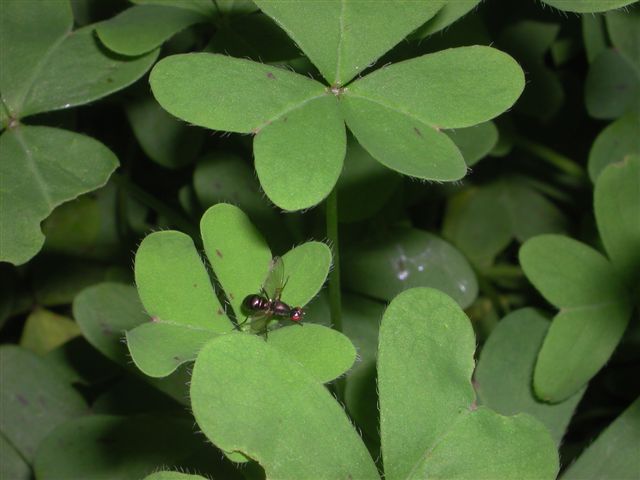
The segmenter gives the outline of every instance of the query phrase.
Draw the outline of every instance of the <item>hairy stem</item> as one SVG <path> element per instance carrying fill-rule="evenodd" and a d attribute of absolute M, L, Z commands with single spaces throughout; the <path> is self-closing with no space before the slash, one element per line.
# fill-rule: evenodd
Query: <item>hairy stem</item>
<path fill-rule="evenodd" d="M 337 188 L 334 188 L 326 200 L 326 223 L 327 237 L 332 247 L 333 259 L 333 267 L 329 275 L 329 296 L 331 321 L 334 329 L 338 331 L 342 332 L 342 319 L 341 298 L 340 275 L 340 262 L 339 249 L 338 226 L 337 195 Z"/>

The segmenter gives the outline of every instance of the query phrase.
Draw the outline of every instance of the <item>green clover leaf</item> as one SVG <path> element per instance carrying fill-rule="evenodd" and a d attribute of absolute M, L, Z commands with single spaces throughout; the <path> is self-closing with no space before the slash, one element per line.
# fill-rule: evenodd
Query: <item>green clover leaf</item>
<path fill-rule="evenodd" d="M 170 374 L 179 366 L 194 359 L 203 345 L 215 337 L 231 335 L 236 330 L 217 298 L 206 268 L 191 239 L 185 234 L 175 231 L 154 232 L 145 238 L 138 249 L 135 262 L 136 282 L 141 301 L 151 320 L 128 331 L 126 337 L 131 357 L 140 370 L 152 377 L 164 377 Z M 259 293 L 269 272 L 272 261 L 272 253 L 261 235 L 241 210 L 229 204 L 218 204 L 205 211 L 200 224 L 203 243 L 208 260 L 238 322 L 244 321 L 242 302 L 247 295 Z M 347 337 L 324 326 L 309 324 L 302 327 L 293 325 L 270 333 L 267 341 L 291 360 L 303 365 L 319 383 L 328 382 L 341 375 L 353 365 L 356 354 L 355 349 Z M 282 301 L 293 306 L 305 306 L 319 291 L 327 276 L 331 261 L 330 249 L 321 242 L 307 242 L 289 251 L 282 257 L 287 277 L 286 287 L 282 294 Z"/>
<path fill-rule="evenodd" d="M 553 440 L 540 422 L 525 414 L 505 418 L 484 407 L 475 409 L 471 379 L 475 341 L 471 324 L 456 302 L 443 293 L 432 289 L 417 288 L 403 292 L 391 302 L 383 317 L 379 340 L 378 373 L 383 461 L 386 478 L 520 478 L 553 479 L 558 471 L 558 457 Z M 373 460 L 340 406 L 304 367 L 292 362 L 272 344 L 251 336 L 235 333 L 213 339 L 202 348 L 196 360 L 191 385 L 192 408 L 198 425 L 209 439 L 222 449 L 256 460 L 265 469 L 267 478 L 292 479 L 317 477 L 320 471 L 325 478 L 379 479 Z"/>
<path fill-rule="evenodd" d="M 39 225 L 58 205 L 103 186 L 118 165 L 118 160 L 110 150 L 99 142 L 78 133 L 47 127 L 22 125 L 22 119 L 40 113 L 86 104 L 126 87 L 142 76 L 157 58 L 158 50 L 133 58 L 124 58 L 106 53 L 94 37 L 92 25 L 72 31 L 73 19 L 69 1 L 45 2 L 36 9 L 28 2 L 9 0 L 3 4 L 0 34 L 0 56 L 3 60 L 0 78 L 2 133 L 0 137 L 0 176 L 2 180 L 0 191 L 0 259 L 18 265 L 25 263 L 40 250 L 45 240 Z"/>
<path fill-rule="evenodd" d="M 302 6 L 295 3 L 259 1 L 258 5 L 290 35 L 321 71 L 330 85 L 279 68 L 221 55 L 198 53 L 171 56 L 157 63 L 150 76 L 152 90 L 160 105 L 173 115 L 190 123 L 212 129 L 254 135 L 255 166 L 262 188 L 276 205 L 286 210 L 298 210 L 312 207 L 324 199 L 334 187 L 342 169 L 346 149 L 345 122 L 362 146 L 383 165 L 404 174 L 430 180 L 458 180 L 466 174 L 466 165 L 456 144 L 441 130 L 468 127 L 488 121 L 512 106 L 524 88 L 524 75 L 512 57 L 489 47 L 463 47 L 427 55 L 382 68 L 362 78 L 353 78 L 414 29 L 433 16 L 442 5 L 438 2 L 427 4 L 407 2 L 402 10 L 395 3 L 381 2 L 373 9 L 365 2 L 349 3 L 334 1 Z M 364 33 L 377 24 L 384 26 L 374 38 Z M 313 8 L 316 15 L 303 12 L 303 8 Z M 312 17 L 314 27 L 308 29 Z"/>

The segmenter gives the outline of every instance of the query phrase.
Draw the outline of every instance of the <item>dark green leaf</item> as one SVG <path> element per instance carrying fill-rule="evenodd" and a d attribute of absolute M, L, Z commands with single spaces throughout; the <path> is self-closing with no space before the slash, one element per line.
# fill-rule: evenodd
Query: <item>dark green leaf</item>
<path fill-rule="evenodd" d="M 599 253 L 587 246 L 570 238 L 556 235 L 541 235 L 526 242 L 520 250 L 520 262 L 525 273 L 529 279 L 545 298 L 560 309 L 553 321 L 539 354 L 534 375 L 534 386 L 537 396 L 545 401 L 558 402 L 564 400 L 582 388 L 606 363 L 620 340 L 629 320 L 630 308 L 627 292 L 613 266 Z"/>
<path fill-rule="evenodd" d="M 104 51 L 94 36 L 93 28 L 89 26 L 71 33 L 72 15 L 68 1 L 52 2 L 34 11 L 30 4 L 19 0 L 8 0 L 3 7 L 3 26 L 0 41 L 0 54 L 3 59 L 3 72 L 0 82 L 3 100 L 12 116 L 16 118 L 87 103 L 126 87 L 142 76 L 157 58 L 157 51 L 135 58 L 122 58 Z"/>
<path fill-rule="evenodd" d="M 614 119 L 629 111 L 638 111 L 640 107 L 640 69 L 633 66 L 625 56 L 613 49 L 606 49 L 593 61 L 586 79 L 585 88 L 585 101 L 588 112 L 593 117 L 601 119 Z"/>
<path fill-rule="evenodd" d="M 0 431 L 23 458 L 30 462 L 34 459 L 36 451 L 44 438 L 57 426 L 87 413 L 86 404 L 78 392 L 59 374 L 55 368 L 37 355 L 19 347 L 11 345 L 5 345 L 0 348 L 0 362 L 2 385 L 0 392 Z"/>
<path fill-rule="evenodd" d="M 345 285 L 350 290 L 384 300 L 389 301 L 397 294 L 411 287 L 424 286 L 436 288 L 449 294 L 463 307 L 469 306 L 477 295 L 478 286 L 475 275 L 467 261 L 453 246 L 436 236 L 416 229 L 404 228 L 395 228 L 385 235 L 362 244 L 355 250 L 345 252 L 342 273 Z"/>
<path fill-rule="evenodd" d="M 605 168 L 597 180 L 594 193 L 594 208 L 599 232 L 610 259 L 630 287 L 640 284 L 640 155 L 626 157 L 624 161 L 612 164 Z"/>
<path fill-rule="evenodd" d="M 0 137 L 0 175 L 4 181 L 0 194 L 0 260 L 19 265 L 25 263 L 39 251 L 45 241 L 40 229 L 40 222 L 46 218 L 55 207 L 80 195 L 104 185 L 118 164 L 118 160 L 110 150 L 98 141 L 80 134 L 48 127 L 38 127 L 18 126 L 3 133 Z"/>
<path fill-rule="evenodd" d="M 640 469 L 640 458 L 637 454 L 637 447 L 640 442 L 640 398 L 624 411 L 586 450 L 567 470 L 562 477 L 563 480 L 593 480 L 605 478 L 625 480 L 631 480 L 637 478 L 637 474 Z"/>
<path fill-rule="evenodd" d="M 594 183 L 602 171 L 607 165 L 619 162 L 625 159 L 629 155 L 640 155 L 640 140 L 638 133 L 640 130 L 640 111 L 636 112 L 630 112 L 609 125 L 598 135 L 589 153 L 588 167 L 590 178 Z"/>
<path fill-rule="evenodd" d="M 554 116 L 564 101 L 564 94 L 561 83 L 553 71 L 548 68 L 545 62 L 545 56 L 551 47 L 561 28 L 556 24 L 525 20 L 509 26 L 501 33 L 500 44 L 521 63 L 522 67 L 527 73 L 527 87 L 516 105 L 517 110 L 545 121 Z"/>
<path fill-rule="evenodd" d="M 483 347 L 475 374 L 475 386 L 481 403 L 503 415 L 512 415 L 523 412 L 532 415 L 544 424 L 551 433 L 557 445 L 559 445 L 575 409 L 582 397 L 583 391 L 577 393 L 562 403 L 552 405 L 538 401 L 534 396 L 532 383 L 535 364 L 538 352 L 550 323 L 534 310 L 528 308 L 512 312 L 499 322 Z"/>
<path fill-rule="evenodd" d="M 201 129 L 188 126 L 165 112 L 151 96 L 141 96 L 127 102 L 126 107 L 127 116 L 137 140 L 149 158 L 161 165 L 168 168 L 179 168 L 191 163 L 195 160 L 200 151 L 205 139 L 205 132 Z"/>
<path fill-rule="evenodd" d="M 37 454 L 34 467 L 38 479 L 67 479 L 74 478 L 93 479 L 116 478 L 141 478 L 151 471 L 161 468 L 194 468 L 210 470 L 218 456 L 193 430 L 193 420 L 172 415 L 150 415 L 130 417 L 92 415 L 68 423 L 55 430 L 43 443 Z"/>
<path fill-rule="evenodd" d="M 193 10 L 159 5 L 140 5 L 129 8 L 112 18 L 97 25 L 96 32 L 101 41 L 110 49 L 120 54 L 131 56 L 144 54 L 160 46 L 164 42 L 180 31 L 194 24 L 208 21 L 208 17 Z"/>
<path fill-rule="evenodd" d="M 372 157 L 353 137 L 349 136 L 344 166 L 337 184 L 338 194 L 339 221 L 344 222 L 351 222 L 364 220 L 372 216 L 381 209 L 401 183 L 401 177 L 383 166 Z"/>

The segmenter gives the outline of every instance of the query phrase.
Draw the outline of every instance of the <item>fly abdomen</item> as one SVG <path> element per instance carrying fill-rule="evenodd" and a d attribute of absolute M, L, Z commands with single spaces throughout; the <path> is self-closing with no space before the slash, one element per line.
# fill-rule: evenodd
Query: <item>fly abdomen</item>
<path fill-rule="evenodd" d="M 243 307 L 247 310 L 253 312 L 265 311 L 269 309 L 270 304 L 269 300 L 259 295 L 252 294 L 246 297 L 243 301 Z"/>

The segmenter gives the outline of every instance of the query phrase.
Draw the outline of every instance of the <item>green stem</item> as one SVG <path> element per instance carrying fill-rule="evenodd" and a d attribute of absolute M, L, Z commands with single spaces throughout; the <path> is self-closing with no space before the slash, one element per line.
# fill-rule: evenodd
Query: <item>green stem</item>
<path fill-rule="evenodd" d="M 186 233 L 195 239 L 199 239 L 199 233 L 195 226 L 188 220 L 177 210 L 171 207 L 139 187 L 126 177 L 115 173 L 112 177 L 115 183 L 124 190 L 136 200 L 165 217 L 176 227 Z"/>
<path fill-rule="evenodd" d="M 587 179 L 586 171 L 577 163 L 573 160 L 543 145 L 518 135 L 514 135 L 513 138 L 515 146 L 541 159 L 554 166 L 558 169 L 569 175 L 577 177 L 581 179 Z"/>
<path fill-rule="evenodd" d="M 327 237 L 332 247 L 333 259 L 333 267 L 329 275 L 329 295 L 331 322 L 335 330 L 342 332 L 343 328 L 342 323 L 341 297 L 340 276 L 340 264 L 339 249 L 338 226 L 337 195 L 337 188 L 334 188 L 326 200 L 326 223 Z"/>
<path fill-rule="evenodd" d="M 327 237 L 332 247 L 333 261 L 333 267 L 329 274 L 329 297 L 331 322 L 334 329 L 340 332 L 343 332 L 341 298 L 340 273 L 339 239 L 338 232 L 338 210 L 337 187 L 336 185 L 326 200 L 326 225 Z M 334 388 L 335 394 L 338 401 L 344 403 L 346 385 L 344 378 L 340 378 L 335 381 Z"/>

